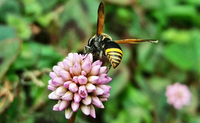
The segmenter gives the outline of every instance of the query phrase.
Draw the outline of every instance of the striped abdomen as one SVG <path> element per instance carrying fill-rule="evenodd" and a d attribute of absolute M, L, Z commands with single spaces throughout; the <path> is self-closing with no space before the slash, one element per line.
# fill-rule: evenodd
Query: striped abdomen
<path fill-rule="evenodd" d="M 105 54 L 107 57 L 113 68 L 115 68 L 119 65 L 121 61 L 123 56 L 123 52 L 120 46 L 116 43 L 112 41 L 108 42 L 106 42 L 105 47 Z"/>

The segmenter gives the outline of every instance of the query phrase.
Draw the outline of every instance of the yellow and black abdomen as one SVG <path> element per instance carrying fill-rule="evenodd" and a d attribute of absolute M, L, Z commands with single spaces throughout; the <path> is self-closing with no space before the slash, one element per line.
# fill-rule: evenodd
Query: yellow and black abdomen
<path fill-rule="evenodd" d="M 118 44 L 113 41 L 108 41 L 110 42 L 106 42 L 104 47 L 105 49 L 105 54 L 107 57 L 113 68 L 115 68 L 119 65 L 121 61 L 123 56 L 123 52 L 121 48 Z"/>

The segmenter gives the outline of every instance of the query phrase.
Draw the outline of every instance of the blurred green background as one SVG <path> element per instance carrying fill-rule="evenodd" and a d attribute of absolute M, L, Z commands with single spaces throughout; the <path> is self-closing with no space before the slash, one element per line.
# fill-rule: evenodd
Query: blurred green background
<path fill-rule="evenodd" d="M 96 119 L 86 116 L 79 110 L 76 119 L 76 123 L 180 123 L 200 123 L 200 105 L 199 101 L 200 87 L 200 0 L 105 0 L 106 8 L 106 18 L 104 28 L 104 32 L 108 34 L 115 40 L 129 38 L 159 39 L 159 44 L 144 43 L 136 45 L 125 44 L 121 45 L 124 55 L 122 62 L 117 69 L 109 71 L 109 75 L 114 79 L 109 83 L 112 87 L 110 94 L 111 95 L 108 101 L 104 103 L 106 109 L 96 109 L 97 117 Z M 48 74 L 56 63 L 62 60 L 71 52 L 75 52 L 82 53 L 88 39 L 96 33 L 97 13 L 98 6 L 101 1 L 95 0 L 0 0 L 0 115 L 0 122 L 5 123 L 62 123 L 67 122 L 64 115 L 64 111 L 60 112 L 56 112 L 52 110 L 53 106 L 58 101 L 49 100 L 47 95 L 51 92 L 47 88 L 49 78 Z M 167 104 L 165 94 L 166 86 L 178 82 L 188 85 L 192 93 L 192 98 L 191 105 L 187 106 L 180 110 L 175 110 L 171 105 Z"/>

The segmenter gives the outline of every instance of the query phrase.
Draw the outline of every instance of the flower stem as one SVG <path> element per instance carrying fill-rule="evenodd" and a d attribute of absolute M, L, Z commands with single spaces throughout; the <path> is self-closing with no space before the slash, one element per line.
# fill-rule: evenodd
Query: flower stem
<path fill-rule="evenodd" d="M 76 112 L 74 112 L 72 116 L 68 121 L 68 123 L 74 123 L 75 122 Z"/>

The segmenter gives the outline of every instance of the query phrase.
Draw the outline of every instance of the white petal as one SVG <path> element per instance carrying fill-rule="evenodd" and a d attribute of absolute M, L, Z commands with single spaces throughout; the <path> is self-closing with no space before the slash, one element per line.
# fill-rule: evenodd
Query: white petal
<path fill-rule="evenodd" d="M 79 109 L 79 107 L 80 103 L 77 103 L 73 101 L 72 100 L 71 107 L 74 113 L 75 112 Z"/>
<path fill-rule="evenodd" d="M 89 115 L 90 113 L 90 106 L 82 105 L 81 104 L 81 108 L 82 112 L 86 115 Z"/>
<path fill-rule="evenodd" d="M 85 105 L 87 105 L 91 104 L 92 100 L 91 96 L 87 96 L 87 97 L 82 99 L 82 103 Z"/>
<path fill-rule="evenodd" d="M 65 115 L 66 119 L 70 119 L 73 114 L 73 112 L 71 108 L 72 107 L 69 107 L 65 109 Z"/>
<path fill-rule="evenodd" d="M 54 91 L 52 92 L 48 95 L 48 97 L 49 99 L 58 100 L 60 99 L 60 96 L 56 95 L 55 91 Z"/>
<path fill-rule="evenodd" d="M 93 105 L 90 105 L 90 116 L 93 116 L 91 117 L 96 118 L 95 109 Z"/>

